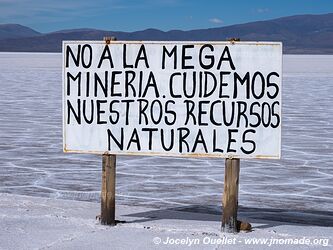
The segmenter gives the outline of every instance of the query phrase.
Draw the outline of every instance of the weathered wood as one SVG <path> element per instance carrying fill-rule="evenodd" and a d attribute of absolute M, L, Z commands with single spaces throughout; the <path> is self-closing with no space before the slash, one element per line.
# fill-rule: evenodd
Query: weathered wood
<path fill-rule="evenodd" d="M 102 179 L 101 202 L 101 215 L 100 219 L 102 224 L 107 225 L 116 225 L 115 218 L 115 193 L 116 171 L 116 156 L 112 155 L 104 154 L 102 162 Z"/>
<path fill-rule="evenodd" d="M 112 37 L 107 36 L 102 39 L 107 43 L 105 44 L 110 44 L 112 40 L 113 41 L 116 41 L 117 40 L 116 37 L 110 36 Z"/>
<path fill-rule="evenodd" d="M 222 227 L 222 231 L 229 233 L 237 233 L 237 221 L 238 199 L 239 179 L 240 163 L 240 159 L 226 159 L 225 164 L 225 176 L 224 185 L 223 204 Z"/>

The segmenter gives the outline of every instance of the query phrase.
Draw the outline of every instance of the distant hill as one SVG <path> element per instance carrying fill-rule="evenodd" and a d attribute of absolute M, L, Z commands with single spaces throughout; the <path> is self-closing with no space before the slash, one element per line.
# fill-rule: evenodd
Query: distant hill
<path fill-rule="evenodd" d="M 6 39 L 17 38 L 28 37 L 37 36 L 42 34 L 30 28 L 17 24 L 0 24 L 0 39 Z"/>
<path fill-rule="evenodd" d="M 65 30 L 44 34 L 39 33 L 21 25 L 17 25 L 18 30 L 22 30 L 23 35 L 18 38 L 11 36 L 4 37 L 0 36 L 0 51 L 49 52 L 61 52 L 62 40 L 102 40 L 104 36 L 115 36 L 119 40 L 188 40 L 201 41 L 205 40 L 210 41 L 224 41 L 229 38 L 235 37 L 239 38 L 243 41 L 282 41 L 284 45 L 284 53 L 307 54 L 333 54 L 333 13 L 321 15 L 302 15 L 285 17 L 271 20 L 253 22 L 217 28 L 191 30 L 189 31 L 173 30 L 165 32 L 155 29 L 148 29 L 140 31 L 132 32 L 109 31 L 90 29 L 79 29 Z M 0 25 L 0 35 L 4 32 L 6 25 Z M 24 35 L 30 32 L 24 33 L 23 30 L 32 31 L 31 35 Z"/>

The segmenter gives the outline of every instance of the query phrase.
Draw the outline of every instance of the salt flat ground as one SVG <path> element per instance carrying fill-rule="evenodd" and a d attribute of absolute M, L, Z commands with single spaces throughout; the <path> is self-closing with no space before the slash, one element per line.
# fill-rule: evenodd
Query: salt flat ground
<path fill-rule="evenodd" d="M 261 220 L 275 221 L 279 225 L 294 223 L 305 226 L 312 232 L 317 225 L 332 230 L 333 222 L 333 69 L 333 56 L 284 55 L 283 96 L 282 160 L 241 160 L 241 167 L 239 203 L 240 214 L 250 221 Z M 101 171 L 101 156 L 76 154 L 63 154 L 62 149 L 62 103 L 61 54 L 15 53 L 0 53 L 0 193 L 99 202 Z M 131 157 L 117 157 L 117 205 L 140 206 L 184 212 L 203 213 L 219 216 L 223 189 L 224 159 L 209 159 L 149 157 Z"/>
<path fill-rule="evenodd" d="M 43 198 L 0 193 L 0 249 L 12 250 L 23 249 L 57 249 L 61 250 L 70 249 L 109 249 L 113 250 L 136 249 L 144 250 L 149 249 L 258 249 L 331 249 L 333 245 L 332 227 L 310 225 L 299 223 L 290 223 L 258 219 L 250 219 L 254 230 L 248 233 L 229 234 L 220 232 L 220 215 L 210 214 L 206 212 L 180 211 L 169 209 L 156 209 L 143 207 L 118 205 L 117 209 L 116 218 L 125 222 L 113 227 L 100 225 L 95 216 L 100 207 L 98 203 Z"/>

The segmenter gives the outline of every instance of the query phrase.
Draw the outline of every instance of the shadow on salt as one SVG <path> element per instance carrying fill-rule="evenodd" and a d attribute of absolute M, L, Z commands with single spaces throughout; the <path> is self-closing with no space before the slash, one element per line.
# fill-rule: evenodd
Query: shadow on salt
<path fill-rule="evenodd" d="M 268 228 L 283 225 L 290 225 L 290 224 L 302 226 L 310 226 L 333 227 L 333 212 L 312 210 L 299 210 L 281 209 L 248 207 L 240 206 L 238 212 L 238 219 L 241 220 L 245 219 L 247 221 L 258 225 L 254 225 L 253 229 L 260 228 Z M 187 206 L 182 206 L 166 209 L 155 209 L 150 211 L 130 214 L 124 216 L 132 217 L 145 218 L 126 222 L 129 223 L 137 223 L 167 219 L 182 220 L 205 221 L 221 221 L 222 211 L 221 207 L 197 205 L 191 205 Z M 180 212 L 186 212 L 184 213 L 178 213 Z"/>

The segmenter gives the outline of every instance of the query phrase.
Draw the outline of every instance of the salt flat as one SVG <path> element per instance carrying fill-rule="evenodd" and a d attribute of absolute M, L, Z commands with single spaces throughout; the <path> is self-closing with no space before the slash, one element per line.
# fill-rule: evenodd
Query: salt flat
<path fill-rule="evenodd" d="M 333 96 L 333 56 L 285 55 L 284 59 L 282 127 L 282 160 L 241 160 L 239 208 L 248 220 L 267 219 L 283 224 L 293 222 L 315 227 L 320 225 L 332 228 L 333 224 Z M 0 53 L 0 186 L 0 192 L 23 195 L 98 202 L 99 198 L 101 174 L 101 157 L 93 155 L 67 154 L 62 153 L 62 107 L 61 54 L 25 53 Z M 139 157 L 117 157 L 117 205 L 171 208 L 177 211 L 206 212 L 219 216 L 221 208 L 221 198 L 223 191 L 224 159 L 192 158 Z"/>
<path fill-rule="evenodd" d="M 323 226 L 312 226 L 301 224 L 284 223 L 266 220 L 252 219 L 253 231 L 249 233 L 225 234 L 220 232 L 220 216 L 203 212 L 178 211 L 171 209 L 156 209 L 133 206 L 118 205 L 116 217 L 124 222 L 114 227 L 104 226 L 94 219 L 96 214 L 100 207 L 98 203 L 73 201 L 6 194 L 0 194 L 0 249 L 12 250 L 21 249 L 120 249 L 237 249 L 328 249 L 332 247 L 332 228 Z"/>

